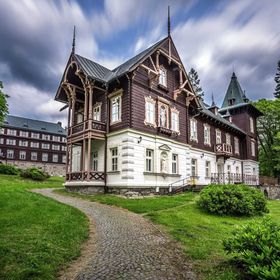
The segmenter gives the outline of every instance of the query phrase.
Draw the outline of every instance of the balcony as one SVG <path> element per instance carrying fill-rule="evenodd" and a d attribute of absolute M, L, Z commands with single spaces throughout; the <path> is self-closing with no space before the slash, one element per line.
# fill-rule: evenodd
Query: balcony
<path fill-rule="evenodd" d="M 103 134 L 106 132 L 106 124 L 102 122 L 93 120 L 86 120 L 69 128 L 68 131 L 68 136 L 75 136 L 84 132 L 93 131 Z"/>
<path fill-rule="evenodd" d="M 168 136 L 172 135 L 172 130 L 168 128 L 160 126 L 157 128 L 159 130 L 157 131 L 166 135 L 170 135 Z"/>
<path fill-rule="evenodd" d="M 215 151 L 217 156 L 221 156 L 228 157 L 232 156 L 232 145 L 226 144 L 227 143 L 223 143 L 219 144 L 216 144 Z"/>
<path fill-rule="evenodd" d="M 243 183 L 247 185 L 258 185 L 258 176 L 256 175 L 243 174 L 235 173 L 212 173 L 211 176 L 211 183 L 214 184 L 239 184 Z"/>

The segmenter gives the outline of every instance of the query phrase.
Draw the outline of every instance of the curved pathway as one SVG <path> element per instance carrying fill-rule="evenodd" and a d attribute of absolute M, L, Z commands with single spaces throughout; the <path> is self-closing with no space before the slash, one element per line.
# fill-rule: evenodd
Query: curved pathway
<path fill-rule="evenodd" d="M 86 261 L 71 264 L 68 270 L 72 271 L 69 277 L 66 270 L 64 275 L 60 279 L 108 279 L 112 280 L 117 279 L 146 279 L 168 279 L 172 280 L 179 279 L 196 279 L 196 278 L 180 249 L 171 239 L 157 229 L 153 224 L 142 217 L 129 211 L 118 208 L 84 200 L 77 198 L 60 195 L 52 192 L 52 189 L 39 189 L 33 191 L 49 197 L 58 201 L 72 206 L 77 208 L 86 214 L 94 226 L 94 235 L 91 230 L 91 243 L 95 243 L 90 253 L 84 247 L 80 258 Z"/>

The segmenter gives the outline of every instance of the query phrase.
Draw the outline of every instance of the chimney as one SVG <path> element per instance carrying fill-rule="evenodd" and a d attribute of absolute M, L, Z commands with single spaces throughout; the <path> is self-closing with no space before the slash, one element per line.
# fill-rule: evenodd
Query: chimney
<path fill-rule="evenodd" d="M 57 124 L 62 127 L 62 122 L 58 121 Z"/>

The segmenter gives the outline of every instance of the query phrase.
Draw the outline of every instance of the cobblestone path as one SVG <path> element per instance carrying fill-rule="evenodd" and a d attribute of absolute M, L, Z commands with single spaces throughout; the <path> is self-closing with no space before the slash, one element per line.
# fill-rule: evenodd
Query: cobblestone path
<path fill-rule="evenodd" d="M 62 279 L 108 279 L 112 280 L 117 279 L 139 279 L 143 280 L 154 279 L 168 279 L 172 280 L 181 279 L 196 279 L 196 278 L 178 246 L 168 237 L 157 229 L 153 224 L 139 215 L 118 208 L 84 200 L 53 193 L 51 189 L 39 189 L 33 191 L 49 197 L 58 201 L 75 207 L 85 213 L 94 225 L 94 232 L 95 244 L 94 248 L 87 258 L 82 251 L 82 257 L 87 260 L 79 266 L 74 275 L 69 278 L 62 277 Z"/>

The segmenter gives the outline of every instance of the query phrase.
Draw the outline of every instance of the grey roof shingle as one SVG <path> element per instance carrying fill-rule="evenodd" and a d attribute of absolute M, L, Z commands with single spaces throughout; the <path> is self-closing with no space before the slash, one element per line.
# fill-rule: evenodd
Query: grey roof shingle
<path fill-rule="evenodd" d="M 55 134 L 59 134 L 65 136 L 66 136 L 66 130 L 59 125 L 61 124 L 37 120 L 26 118 L 16 116 L 8 115 L 5 120 L 3 124 L 3 126 L 7 126 L 16 128 L 25 129 L 41 132 L 51 133 Z"/>

